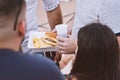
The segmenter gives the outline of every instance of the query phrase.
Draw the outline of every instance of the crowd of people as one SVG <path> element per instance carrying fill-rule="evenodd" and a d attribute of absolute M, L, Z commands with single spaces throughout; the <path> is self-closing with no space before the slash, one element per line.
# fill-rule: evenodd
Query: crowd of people
<path fill-rule="evenodd" d="M 118 0 L 91 0 L 93 1 L 85 0 L 77 0 L 77 3 L 75 15 L 72 21 L 74 21 L 72 25 L 68 26 L 69 30 L 68 35 L 68 37 L 57 37 L 58 41 L 58 45 L 60 50 L 58 52 L 54 52 L 55 58 L 58 66 L 57 67 L 55 63 L 53 58 L 53 60 L 48 59 L 47 57 L 43 57 L 36 55 L 30 55 L 31 51 L 27 46 L 29 36 L 28 34 L 32 31 L 38 31 L 39 29 L 37 22 L 36 12 L 38 0 L 0 0 L 0 80 L 120 80 L 119 66 L 120 40 L 120 27 L 119 29 L 120 23 L 120 1 Z M 61 10 L 60 7 L 60 0 L 42 0 L 44 4 L 44 10 L 45 8 L 47 14 L 48 20 L 51 30 L 51 32 L 55 32 L 54 29 L 57 24 L 61 24 L 63 23 Z M 70 72 L 71 73 L 66 76 L 65 76 L 61 73 L 60 69 L 63 63 L 61 65 L 61 61 L 66 62 L 68 62 L 63 65 L 66 66 L 69 61 L 67 59 L 67 55 L 65 60 L 59 56 L 64 54 L 74 54 L 74 58 L 72 62 L 72 68 Z M 60 54 L 58 55 L 55 54 Z"/>

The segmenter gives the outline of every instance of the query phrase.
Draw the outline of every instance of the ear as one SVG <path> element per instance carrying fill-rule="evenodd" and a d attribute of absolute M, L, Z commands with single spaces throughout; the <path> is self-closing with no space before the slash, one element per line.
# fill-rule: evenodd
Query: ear
<path fill-rule="evenodd" d="M 21 21 L 18 25 L 18 31 L 20 36 L 25 36 L 25 25 L 26 27 L 25 21 Z"/>

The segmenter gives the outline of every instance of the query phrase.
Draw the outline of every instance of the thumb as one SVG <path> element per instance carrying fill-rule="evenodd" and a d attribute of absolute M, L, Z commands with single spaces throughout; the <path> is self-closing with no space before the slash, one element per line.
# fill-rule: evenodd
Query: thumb
<path fill-rule="evenodd" d="M 53 29 L 52 32 L 56 33 L 57 32 L 56 29 Z"/>
<path fill-rule="evenodd" d="M 69 39 L 71 36 L 70 34 L 67 35 Z"/>

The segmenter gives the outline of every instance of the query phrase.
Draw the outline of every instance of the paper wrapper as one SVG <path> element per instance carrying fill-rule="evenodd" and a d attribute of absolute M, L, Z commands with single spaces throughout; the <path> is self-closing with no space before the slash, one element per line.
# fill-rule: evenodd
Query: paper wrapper
<path fill-rule="evenodd" d="M 36 52 L 40 52 L 53 51 L 58 51 L 59 49 L 57 45 L 52 46 L 54 45 L 49 45 L 45 43 L 42 39 L 47 36 L 46 33 L 48 32 L 30 32 L 29 35 L 28 44 L 28 48 L 32 49 L 33 54 L 34 53 Z M 35 41 L 37 41 L 37 44 L 36 42 L 37 46 L 35 46 L 35 45 Z"/>

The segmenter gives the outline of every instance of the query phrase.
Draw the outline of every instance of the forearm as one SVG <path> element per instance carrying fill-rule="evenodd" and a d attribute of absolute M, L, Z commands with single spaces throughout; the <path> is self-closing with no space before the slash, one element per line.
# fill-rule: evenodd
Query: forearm
<path fill-rule="evenodd" d="M 74 17 L 73 17 L 67 22 L 68 28 L 68 34 L 72 34 L 72 30 L 74 19 Z"/>
<path fill-rule="evenodd" d="M 120 36 L 117 36 L 119 47 L 120 49 Z"/>
<path fill-rule="evenodd" d="M 68 27 L 68 34 L 70 34 L 71 36 L 72 32 L 72 29 L 74 21 L 75 16 L 75 12 L 74 12 L 72 17 L 71 18 L 67 23 Z"/>
<path fill-rule="evenodd" d="M 62 54 L 62 58 L 60 62 L 59 61 L 60 65 L 59 67 L 61 68 L 59 69 L 62 69 L 68 64 L 70 60 L 74 60 L 75 56 L 74 54 Z"/>
<path fill-rule="evenodd" d="M 52 30 L 54 29 L 57 24 L 62 24 L 63 23 L 61 10 L 59 5 L 55 10 L 49 11 L 47 11 L 47 15 L 49 24 Z"/>

